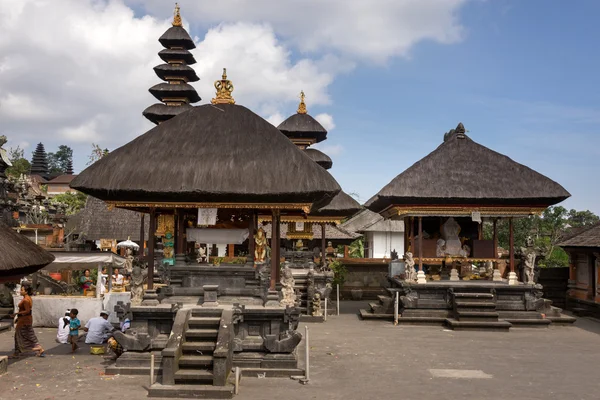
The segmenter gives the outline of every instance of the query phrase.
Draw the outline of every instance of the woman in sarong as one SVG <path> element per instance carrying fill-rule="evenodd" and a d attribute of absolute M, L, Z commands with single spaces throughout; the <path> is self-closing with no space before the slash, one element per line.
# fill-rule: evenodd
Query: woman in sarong
<path fill-rule="evenodd" d="M 13 358 L 20 357 L 25 351 L 35 351 L 37 356 L 44 357 L 44 350 L 38 341 L 33 328 L 32 309 L 32 300 L 30 296 L 34 293 L 32 289 L 28 284 L 23 284 L 21 287 L 21 295 L 24 297 L 18 305 L 18 312 L 12 316 L 18 316 L 15 328 L 15 347 L 14 354 L 10 357 Z"/>

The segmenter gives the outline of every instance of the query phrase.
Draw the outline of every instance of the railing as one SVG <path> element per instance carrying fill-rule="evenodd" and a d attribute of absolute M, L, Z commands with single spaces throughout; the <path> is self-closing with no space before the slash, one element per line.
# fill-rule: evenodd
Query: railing
<path fill-rule="evenodd" d="M 233 310 L 229 309 L 230 310 L 223 310 L 221 317 L 218 333 L 217 341 L 213 355 L 213 386 L 225 386 L 227 382 L 228 376 L 232 369 L 233 355 L 233 342 L 234 338 L 233 321 Z"/>
<path fill-rule="evenodd" d="M 175 374 L 178 370 L 178 364 L 179 360 L 182 355 L 182 345 L 184 337 L 184 333 L 187 326 L 188 320 L 191 314 L 191 310 L 181 310 L 177 311 L 169 339 L 168 340 L 167 345 L 162 351 L 162 381 L 163 385 L 175 385 Z"/>

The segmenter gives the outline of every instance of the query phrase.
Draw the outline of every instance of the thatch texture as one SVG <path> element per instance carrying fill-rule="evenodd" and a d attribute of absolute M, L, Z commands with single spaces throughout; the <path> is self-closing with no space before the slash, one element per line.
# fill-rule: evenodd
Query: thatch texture
<path fill-rule="evenodd" d="M 317 143 L 326 139 L 327 135 L 327 131 L 321 124 L 308 114 L 300 114 L 298 113 L 291 116 L 281 123 L 277 128 L 285 135 L 290 138 L 315 138 Z"/>
<path fill-rule="evenodd" d="M 394 204 L 474 204 L 540 206 L 551 206 L 571 196 L 561 185 L 541 174 L 505 156 L 475 142 L 463 133 L 458 132 L 458 127 L 438 148 L 396 177 L 364 205 L 377 213 Z"/>
<path fill-rule="evenodd" d="M 337 216 L 350 217 L 358 212 L 362 210 L 362 206 L 353 198 L 341 190 L 331 201 L 330 203 L 314 212 L 309 215 L 324 216 Z"/>
<path fill-rule="evenodd" d="M 87 240 L 114 239 L 119 240 L 125 240 L 129 237 L 134 241 L 140 241 L 141 213 L 118 208 L 109 210 L 105 202 L 92 196 L 88 196 L 85 207 L 80 212 L 69 218 L 66 228 L 68 232 L 73 231 L 78 234 L 83 234 Z M 145 230 L 144 237 L 148 239 L 149 216 L 146 216 L 144 226 Z"/>
<path fill-rule="evenodd" d="M 190 109 L 194 107 L 189 104 L 185 103 L 175 106 L 169 106 L 165 104 L 161 103 L 157 103 L 148 107 L 144 110 L 142 114 L 148 119 L 153 122 L 157 124 L 161 122 L 165 121 Z"/>
<path fill-rule="evenodd" d="M 171 60 L 180 60 L 184 61 L 187 65 L 195 64 L 196 61 L 192 54 L 188 50 L 182 49 L 163 49 L 158 54 L 163 61 L 168 62 Z"/>
<path fill-rule="evenodd" d="M 182 47 L 188 50 L 193 49 L 196 47 L 193 41 L 186 30 L 180 26 L 172 26 L 159 38 L 159 42 L 165 47 Z"/>
<path fill-rule="evenodd" d="M 16 279 L 32 273 L 42 268 L 53 261 L 55 257 L 31 241 L 26 237 L 16 232 L 0 221 L 0 279 L 5 281 L 8 277 Z"/>
<path fill-rule="evenodd" d="M 325 233 L 326 239 L 335 240 L 355 240 L 363 235 L 347 231 L 339 226 L 335 226 L 326 224 L 326 231 Z M 322 236 L 322 228 L 320 224 L 313 224 L 312 228 L 313 232 L 313 240 L 320 240 Z M 288 226 L 286 223 L 282 223 L 280 226 L 281 239 L 287 239 L 287 234 Z M 271 223 L 267 223 L 269 224 L 263 225 L 267 238 L 270 239 L 272 230 Z"/>
<path fill-rule="evenodd" d="M 161 101 L 166 98 L 187 98 L 189 102 L 194 103 L 200 101 L 201 99 L 194 88 L 191 85 L 183 83 L 178 84 L 160 83 L 150 88 L 149 91 L 154 97 Z"/>
<path fill-rule="evenodd" d="M 363 233 L 364 232 L 404 232 L 405 227 L 403 221 L 399 220 L 386 220 L 380 215 L 367 209 L 363 209 L 362 211 L 340 225 L 341 228 L 349 232 Z"/>
<path fill-rule="evenodd" d="M 194 82 L 199 80 L 199 79 L 194 69 L 186 65 L 178 64 L 172 64 L 164 63 L 153 68 L 157 76 L 161 79 L 167 81 L 169 77 L 175 76 L 179 77 L 183 76 L 187 78 L 188 82 Z"/>
<path fill-rule="evenodd" d="M 570 235 L 564 238 L 558 245 L 562 247 L 577 247 L 596 248 L 600 248 L 600 223 L 597 223 L 588 227 L 584 227 L 580 229 L 577 229 L 576 233 Z"/>
<path fill-rule="evenodd" d="M 322 152 L 316 149 L 310 148 L 308 148 L 304 150 L 304 151 L 310 158 L 322 167 L 327 170 L 331 168 L 332 168 L 333 163 L 331 158 Z"/>
<path fill-rule="evenodd" d="M 314 162 L 268 122 L 244 107 L 236 105 L 203 105 L 192 109 L 159 125 L 125 145 L 113 151 L 86 169 L 71 183 L 71 187 L 104 200 L 174 202 L 214 202 L 249 203 L 258 202 L 281 203 L 316 203 L 320 207 L 326 204 L 340 191 L 340 187 L 330 174 Z"/>

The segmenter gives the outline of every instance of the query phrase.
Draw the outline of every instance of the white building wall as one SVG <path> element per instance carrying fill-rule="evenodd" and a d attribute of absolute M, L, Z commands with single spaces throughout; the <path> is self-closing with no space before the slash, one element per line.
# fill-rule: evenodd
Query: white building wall
<path fill-rule="evenodd" d="M 403 232 L 366 232 L 365 237 L 368 242 L 368 258 L 390 258 L 391 254 L 391 251 L 395 250 L 401 258 L 404 253 L 404 236 Z"/>

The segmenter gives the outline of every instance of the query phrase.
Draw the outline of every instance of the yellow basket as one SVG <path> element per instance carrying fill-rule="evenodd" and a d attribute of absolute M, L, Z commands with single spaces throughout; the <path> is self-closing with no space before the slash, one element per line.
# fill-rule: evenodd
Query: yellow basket
<path fill-rule="evenodd" d="M 105 354 L 105 350 L 103 345 L 94 345 L 90 346 L 90 354 L 95 355 L 101 355 Z"/>

